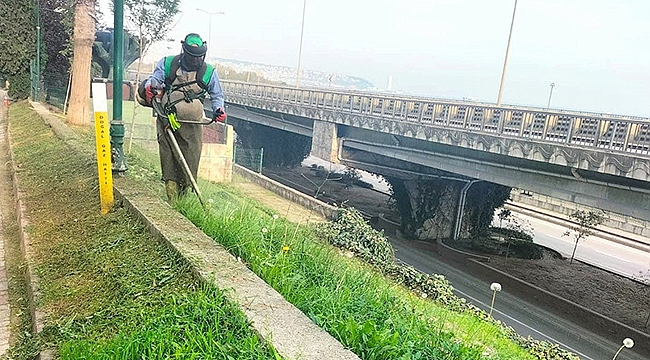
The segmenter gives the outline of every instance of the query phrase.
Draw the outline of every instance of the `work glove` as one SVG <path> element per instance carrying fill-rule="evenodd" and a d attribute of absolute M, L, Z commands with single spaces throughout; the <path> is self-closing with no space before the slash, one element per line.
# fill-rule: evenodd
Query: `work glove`
<path fill-rule="evenodd" d="M 220 122 L 222 123 L 225 122 L 227 116 L 224 110 L 220 107 L 213 111 L 213 115 L 212 117 L 213 121 Z"/>
<path fill-rule="evenodd" d="M 150 83 L 150 84 L 145 87 L 145 95 L 146 99 L 145 99 L 148 103 L 152 102 L 154 97 L 162 97 L 163 89 L 161 85 L 157 80 L 153 79 L 152 79 Z"/>
<path fill-rule="evenodd" d="M 169 125 L 172 130 L 174 131 L 178 130 L 181 126 L 181 125 L 176 118 L 176 114 L 174 113 L 170 113 L 168 116 Z"/>
<path fill-rule="evenodd" d="M 158 117 L 166 123 L 165 126 L 170 128 L 173 132 L 174 131 L 178 130 L 181 126 L 180 122 L 178 121 L 176 112 L 176 108 L 175 106 L 171 106 L 171 108 L 167 109 L 168 113 L 165 119 L 165 117 Z M 165 115 L 160 115 L 163 116 Z"/>

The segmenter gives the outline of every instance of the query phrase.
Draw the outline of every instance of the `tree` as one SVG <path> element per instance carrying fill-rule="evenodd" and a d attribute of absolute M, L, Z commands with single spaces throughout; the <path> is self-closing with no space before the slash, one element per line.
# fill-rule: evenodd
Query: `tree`
<path fill-rule="evenodd" d="M 524 243 L 528 244 L 533 242 L 534 230 L 529 221 L 521 219 L 513 214 L 511 210 L 502 208 L 497 213 L 499 220 L 499 231 L 501 239 L 507 243 L 507 246 L 505 258 L 505 262 L 507 262 L 510 251 L 511 245 Z M 506 238 L 503 240 L 503 233 L 506 232 Z M 506 221 L 505 227 L 503 227 L 503 222 Z M 514 234 L 516 238 L 512 238 Z"/>
<path fill-rule="evenodd" d="M 504 186 L 499 184 L 482 181 L 472 185 L 467 195 L 464 218 L 466 223 L 462 225 L 466 225 L 471 237 L 477 239 L 486 234 L 488 231 L 493 219 L 495 210 L 503 205 L 509 199 L 511 191 L 510 187 Z"/>
<path fill-rule="evenodd" d="M 153 43 L 164 39 L 168 33 L 174 26 L 172 20 L 179 11 L 180 0 L 124 0 L 124 14 L 127 28 L 138 35 L 140 54 L 138 61 L 136 76 L 136 84 L 139 84 L 142 61 L 144 55 Z M 129 140 L 128 151 L 131 149 L 136 115 L 137 102 L 135 101 L 133 111 L 131 128 Z"/>
<path fill-rule="evenodd" d="M 10 83 L 9 95 L 16 99 L 23 99 L 28 97 L 30 93 L 30 61 L 36 57 L 36 14 L 35 7 L 36 3 L 32 0 L 1 0 L 0 5 L 0 56 L 0 74 L 4 75 Z"/>
<path fill-rule="evenodd" d="M 443 204 L 442 200 L 449 191 L 453 191 L 454 184 L 448 181 L 444 181 L 437 179 L 426 178 L 408 181 L 397 177 L 386 176 L 386 180 L 390 185 L 390 197 L 389 204 L 400 212 L 401 224 L 401 230 L 405 236 L 415 238 L 418 236 L 417 231 L 422 228 L 425 222 L 430 219 L 436 218 L 436 214 L 441 213 L 440 209 Z"/>
<path fill-rule="evenodd" d="M 562 236 L 573 236 L 575 243 L 571 257 L 570 264 L 571 264 L 574 258 L 577 247 L 580 240 L 583 240 L 594 234 L 594 228 L 602 223 L 604 219 L 604 212 L 601 210 L 597 212 L 589 211 L 577 210 L 569 216 L 571 220 L 575 221 L 577 225 L 569 226 L 570 230 L 566 231 Z"/>
<path fill-rule="evenodd" d="M 70 104 L 66 119 L 69 124 L 86 126 L 90 124 L 90 90 L 91 76 L 90 72 L 92 60 L 92 48 L 95 37 L 95 0 L 76 0 L 75 5 L 73 36 L 74 45 L 72 71 L 72 81 L 70 99 Z"/>
<path fill-rule="evenodd" d="M 511 217 L 512 213 L 511 210 L 503 208 L 497 213 L 497 217 L 498 216 L 500 222 L 499 225 L 500 228 L 502 228 L 503 221 L 506 220 Z"/>
<path fill-rule="evenodd" d="M 43 71 L 43 82 L 44 88 L 47 94 L 46 101 L 51 101 L 53 97 L 59 97 L 64 104 L 64 110 L 67 96 L 67 90 L 70 86 L 70 63 L 72 52 L 71 36 L 74 13 L 70 7 L 69 1 L 65 0 L 40 0 L 41 6 L 42 42 L 46 59 Z"/>

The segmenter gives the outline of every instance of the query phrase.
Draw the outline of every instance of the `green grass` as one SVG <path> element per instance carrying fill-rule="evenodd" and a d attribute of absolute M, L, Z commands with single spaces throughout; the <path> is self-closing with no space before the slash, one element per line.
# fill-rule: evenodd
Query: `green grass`
<path fill-rule="evenodd" d="M 416 295 L 381 275 L 373 268 L 355 258 L 348 258 L 344 252 L 316 240 L 309 230 L 270 215 L 268 209 L 261 209 L 252 202 L 233 201 L 233 197 L 227 193 L 227 187 L 208 187 L 203 190 L 206 197 L 212 200 L 212 210 L 206 215 L 194 197 L 186 197 L 177 204 L 179 209 L 200 228 L 246 262 L 250 268 L 308 316 L 363 359 L 533 359 L 534 357 L 518 346 L 496 325 L 478 319 L 471 314 L 453 311 Z"/>
<path fill-rule="evenodd" d="M 178 209 L 205 232 L 246 262 L 250 268 L 306 314 L 315 322 L 364 359 L 430 358 L 439 359 L 576 359 L 572 355 L 562 351 L 555 345 L 521 338 L 511 330 L 491 321 L 484 321 L 486 314 L 477 317 L 475 311 L 452 311 L 447 307 L 423 298 L 379 274 L 379 270 L 355 259 L 347 259 L 348 252 L 338 250 L 315 239 L 311 230 L 288 222 L 274 214 L 273 210 L 266 208 L 227 184 L 216 184 L 199 181 L 202 191 L 211 204 L 212 211 L 206 215 L 195 198 L 191 196 L 178 203 Z M 144 152 L 134 152 L 130 159 L 133 176 L 146 181 L 146 175 L 158 166 L 157 157 Z"/>
<path fill-rule="evenodd" d="M 87 340 L 63 342 L 60 350 L 61 358 L 74 359 L 231 359 L 270 359 L 268 352 L 259 351 L 265 347 L 256 336 L 251 336 L 247 321 L 236 306 L 226 301 L 220 292 L 213 290 L 205 290 L 198 292 L 192 292 L 187 295 L 171 295 L 155 314 L 145 313 L 139 321 L 142 325 L 135 331 L 124 331 L 106 340 L 95 341 Z"/>
<path fill-rule="evenodd" d="M 21 180 L 32 221 L 30 233 L 33 240 L 42 295 L 40 306 L 49 317 L 45 331 L 37 338 L 24 340 L 12 350 L 12 358 L 31 358 L 29 345 L 57 346 L 63 359 L 105 359 L 160 358 L 273 359 L 278 355 L 258 340 L 235 305 L 227 302 L 219 291 L 199 285 L 185 264 L 151 237 L 143 226 L 121 209 L 100 217 L 94 162 L 71 153 L 23 103 L 12 107 L 12 135 L 21 170 Z M 195 197 L 188 196 L 178 203 L 178 209 L 204 231 L 239 257 L 254 271 L 315 322 L 364 359 L 569 359 L 540 351 L 533 342 L 530 350 L 524 349 L 520 340 L 494 321 L 486 321 L 474 312 L 443 305 L 444 301 L 432 301 L 383 275 L 380 264 L 369 265 L 363 248 L 355 248 L 356 252 L 336 248 L 328 244 L 323 233 L 287 221 L 227 185 L 199 182 L 205 198 L 209 200 L 211 210 L 206 215 Z M 157 196 L 164 197 L 157 156 L 135 147 L 128 157 L 129 170 L 126 175 L 150 185 Z M 77 129 L 90 150 L 93 146 L 88 131 Z"/>
<path fill-rule="evenodd" d="M 260 340 L 236 305 L 229 302 L 220 291 L 200 284 L 183 261 L 149 234 L 148 230 L 125 210 L 118 208 L 106 215 L 100 215 L 95 165 L 90 156 L 78 155 L 52 134 L 51 130 L 24 102 L 12 105 L 10 115 L 10 132 L 25 204 L 30 218 L 29 236 L 31 240 L 35 269 L 40 281 L 39 307 L 46 316 L 46 327 L 36 337 L 24 336 L 9 352 L 7 357 L 13 359 L 32 359 L 37 349 L 56 347 L 62 359 L 277 359 L 274 350 Z M 156 182 L 155 170 L 137 169 L 145 181 Z M 92 155 L 93 144 L 86 128 L 80 136 Z M 21 311 L 16 306 L 11 311 Z"/>

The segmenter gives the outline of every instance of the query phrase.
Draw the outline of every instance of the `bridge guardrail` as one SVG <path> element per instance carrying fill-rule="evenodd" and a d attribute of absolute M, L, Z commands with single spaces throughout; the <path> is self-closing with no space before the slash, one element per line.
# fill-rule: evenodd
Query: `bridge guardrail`
<path fill-rule="evenodd" d="M 332 91 L 324 89 L 299 88 L 221 80 L 221 84 L 228 101 L 241 97 L 336 111 L 452 129 L 466 130 L 491 135 L 499 135 L 545 142 L 551 142 L 631 154 L 650 155 L 650 119 L 646 118 L 604 114 L 510 106 L 498 106 L 491 104 L 417 97 L 393 96 L 357 91 Z"/>

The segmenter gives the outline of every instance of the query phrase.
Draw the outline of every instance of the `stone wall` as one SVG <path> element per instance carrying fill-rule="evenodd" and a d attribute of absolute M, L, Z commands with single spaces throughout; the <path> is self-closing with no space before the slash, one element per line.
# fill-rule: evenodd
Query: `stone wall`
<path fill-rule="evenodd" d="M 219 124 L 216 126 L 206 126 L 203 133 L 203 143 L 200 164 L 199 162 L 198 177 L 209 181 L 220 182 L 232 182 L 233 165 L 234 131 L 232 125 L 225 125 Z"/>

